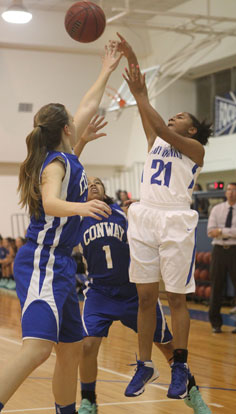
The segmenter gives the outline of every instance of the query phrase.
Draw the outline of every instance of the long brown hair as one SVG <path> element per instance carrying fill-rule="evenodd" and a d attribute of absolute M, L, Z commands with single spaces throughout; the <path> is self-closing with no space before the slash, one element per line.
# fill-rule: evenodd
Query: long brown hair
<path fill-rule="evenodd" d="M 27 157 L 21 165 L 20 167 L 18 191 L 20 195 L 20 203 L 22 207 L 27 207 L 29 211 L 30 215 L 34 215 L 38 219 L 40 214 L 39 207 L 39 200 L 41 199 L 40 188 L 40 182 L 39 177 L 41 168 L 47 153 L 49 150 L 53 150 L 60 144 L 62 137 L 62 130 L 65 125 L 69 123 L 69 117 L 64 105 L 56 103 L 51 103 L 44 106 L 38 111 L 34 117 L 34 128 L 30 134 L 26 137 L 27 151 Z"/>

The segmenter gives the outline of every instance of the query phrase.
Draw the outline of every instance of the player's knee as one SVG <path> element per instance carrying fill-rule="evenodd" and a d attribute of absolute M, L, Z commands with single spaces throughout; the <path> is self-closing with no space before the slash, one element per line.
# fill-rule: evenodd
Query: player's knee
<path fill-rule="evenodd" d="M 139 295 L 139 306 L 141 310 L 145 310 L 150 308 L 154 308 L 156 306 L 157 300 L 156 296 L 150 291 L 146 291 Z"/>
<path fill-rule="evenodd" d="M 98 350 L 98 345 L 96 340 L 97 339 L 92 337 L 88 337 L 84 339 L 82 345 L 82 355 L 84 356 L 88 356 L 92 354 L 96 354 Z"/>
<path fill-rule="evenodd" d="M 48 344 L 43 345 L 43 343 L 41 346 L 34 350 L 31 351 L 33 352 L 28 352 L 28 358 L 31 358 L 32 363 L 35 367 L 39 366 L 46 361 L 49 357 L 51 353 L 52 348 L 48 346 L 46 345 Z"/>
<path fill-rule="evenodd" d="M 169 305 L 170 307 L 175 309 L 179 309 L 183 307 L 186 307 L 186 299 L 185 295 L 174 293 L 167 292 L 169 293 L 167 293 Z"/>

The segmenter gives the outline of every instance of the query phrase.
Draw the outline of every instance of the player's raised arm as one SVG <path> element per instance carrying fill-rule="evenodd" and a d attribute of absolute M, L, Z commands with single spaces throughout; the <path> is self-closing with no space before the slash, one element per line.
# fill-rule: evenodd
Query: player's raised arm
<path fill-rule="evenodd" d="M 118 51 L 122 52 L 123 54 L 127 59 L 129 67 L 130 72 L 133 66 L 137 67 L 138 63 L 137 57 L 132 47 L 124 37 L 119 33 L 117 33 L 118 38 L 119 36 L 119 41 L 112 41 L 112 45 L 114 48 L 117 44 Z M 150 147 L 151 148 L 155 139 L 157 135 L 155 131 L 150 123 L 148 119 L 145 115 L 144 111 L 140 112 L 142 123 L 144 130 L 148 143 L 148 148 Z"/>
<path fill-rule="evenodd" d="M 116 69 L 123 54 L 117 50 L 117 47 L 110 47 L 110 43 L 108 46 L 105 46 L 105 53 L 103 59 L 102 68 L 100 73 L 97 79 L 93 85 L 85 95 L 82 99 L 75 115 L 74 118 L 76 130 L 77 140 L 78 141 L 91 119 L 96 113 L 98 109 L 100 103 L 108 80 L 112 72 Z"/>
<path fill-rule="evenodd" d="M 170 120 L 168 126 L 167 126 L 162 118 L 156 110 L 152 106 L 149 101 L 145 81 L 145 76 L 141 74 L 139 67 L 132 65 L 131 70 L 126 69 L 126 75 L 122 75 L 127 82 L 131 92 L 135 98 L 138 106 L 141 117 L 145 117 L 157 135 L 167 142 L 179 151 L 187 156 L 200 166 L 203 166 L 204 149 L 201 143 L 192 137 L 197 133 L 196 127 L 189 123 L 189 127 L 184 130 L 179 133 L 172 129 L 172 125 L 171 120 L 174 124 L 175 121 L 174 117 Z M 185 117 L 187 113 L 180 113 L 176 116 Z M 150 150 L 153 142 L 149 141 L 148 144 L 148 149 Z"/>

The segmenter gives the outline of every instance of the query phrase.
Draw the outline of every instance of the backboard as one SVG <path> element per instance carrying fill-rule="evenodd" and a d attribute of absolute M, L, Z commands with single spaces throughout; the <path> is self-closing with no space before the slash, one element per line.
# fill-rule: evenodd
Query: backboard
<path fill-rule="evenodd" d="M 110 112 L 119 110 L 123 108 L 136 105 L 136 102 L 134 98 L 129 89 L 127 82 L 124 80 L 121 85 L 117 92 L 114 92 L 108 105 L 101 105 L 103 110 L 104 109 L 106 112 Z M 147 89 L 149 89 L 152 83 L 160 69 L 160 65 L 158 65 L 142 70 L 141 72 L 146 74 L 146 81 Z M 125 101 L 125 105 L 120 106 L 120 100 Z"/>

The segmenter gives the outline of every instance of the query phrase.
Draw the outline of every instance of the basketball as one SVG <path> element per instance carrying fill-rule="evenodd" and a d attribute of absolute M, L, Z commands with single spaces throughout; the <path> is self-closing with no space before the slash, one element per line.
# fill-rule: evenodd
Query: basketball
<path fill-rule="evenodd" d="M 205 297 L 209 299 L 211 295 L 211 286 L 207 286 L 205 289 Z"/>
<path fill-rule="evenodd" d="M 202 263 L 204 255 L 204 252 L 198 252 L 196 258 L 197 263 Z"/>
<path fill-rule="evenodd" d="M 205 252 L 203 258 L 203 263 L 205 264 L 209 264 L 211 259 L 211 252 Z"/>
<path fill-rule="evenodd" d="M 195 269 L 194 276 L 195 280 L 198 280 L 200 277 L 200 269 L 196 268 L 198 269 Z"/>
<path fill-rule="evenodd" d="M 67 32 L 71 38 L 79 42 L 86 43 L 92 42 L 96 40 L 101 36 L 104 31 L 106 24 L 106 18 L 104 13 L 102 9 L 97 5 L 89 1 L 81 1 L 73 4 L 67 11 L 65 17 L 65 27 Z"/>
<path fill-rule="evenodd" d="M 198 291 L 198 296 L 202 298 L 206 297 L 205 296 L 205 286 L 201 286 L 203 285 L 199 286 Z"/>
<path fill-rule="evenodd" d="M 202 280 L 208 280 L 209 278 L 209 273 L 207 269 L 203 269 L 205 270 L 201 270 L 200 273 L 199 278 Z"/>

